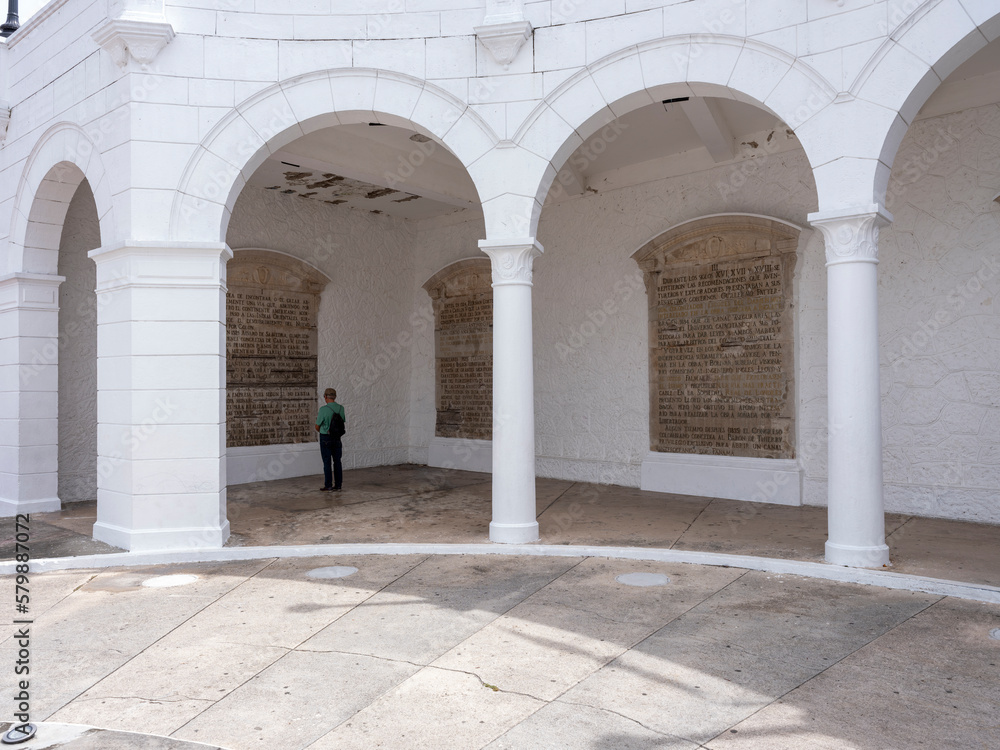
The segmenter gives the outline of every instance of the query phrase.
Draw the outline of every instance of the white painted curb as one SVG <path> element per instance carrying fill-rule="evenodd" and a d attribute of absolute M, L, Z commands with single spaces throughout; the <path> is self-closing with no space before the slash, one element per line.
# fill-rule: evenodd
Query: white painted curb
<path fill-rule="evenodd" d="M 249 547 L 132 553 L 121 553 L 32 560 L 29 567 L 32 573 L 60 570 L 236 561 L 257 559 L 373 555 L 491 555 L 557 557 L 588 557 L 680 563 L 738 568 L 934 594 L 991 603 L 1000 603 L 1000 587 L 896 573 L 889 571 L 852 568 L 820 563 L 743 555 L 669 549 L 562 545 L 424 544 L 347 544 Z M 0 575 L 13 575 L 17 562 L 0 562 Z"/>

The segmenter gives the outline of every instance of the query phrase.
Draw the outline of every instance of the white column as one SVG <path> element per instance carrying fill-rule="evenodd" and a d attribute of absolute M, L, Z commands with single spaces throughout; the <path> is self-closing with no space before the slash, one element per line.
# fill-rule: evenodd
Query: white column
<path fill-rule="evenodd" d="M 58 290 L 63 277 L 42 274 L 16 273 L 0 278 L 0 516 L 60 510 L 61 504 L 58 495 Z"/>
<path fill-rule="evenodd" d="M 232 253 L 225 244 L 145 243 L 96 250 L 89 255 L 97 262 L 98 376 L 98 504 L 94 538 L 134 551 L 222 547 L 230 532 L 226 516 L 225 415 L 225 266 Z"/>
<path fill-rule="evenodd" d="M 862 209 L 814 213 L 808 220 L 822 231 L 826 247 L 828 290 L 828 537 L 825 557 L 830 563 L 855 567 L 880 567 L 889 563 L 888 547 L 885 542 L 882 478 L 882 450 L 877 291 L 878 228 L 892 219 L 880 206 L 872 205 Z"/>
<path fill-rule="evenodd" d="M 532 325 L 532 266 L 534 257 L 543 250 L 532 237 L 522 240 L 480 241 L 479 247 L 491 257 L 493 286 L 493 453 L 491 542 L 522 543 L 539 539 L 536 516 Z"/>

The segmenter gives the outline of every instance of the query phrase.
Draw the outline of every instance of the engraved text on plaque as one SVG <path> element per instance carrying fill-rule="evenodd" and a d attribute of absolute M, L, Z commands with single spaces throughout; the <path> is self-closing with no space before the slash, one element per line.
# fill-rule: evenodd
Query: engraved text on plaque
<path fill-rule="evenodd" d="M 634 256 L 644 270 L 649 298 L 651 445 L 652 451 L 766 458 L 794 458 L 794 434 L 792 283 L 798 232 L 786 224 L 758 217 L 732 215 L 710 218 L 681 226 L 648 244 Z"/>
<path fill-rule="evenodd" d="M 436 437 L 490 440 L 492 435 L 492 298 L 491 265 L 488 258 L 460 261 L 447 267 L 424 285 L 433 300 L 435 316 L 436 394 Z"/>
<path fill-rule="evenodd" d="M 320 293 L 328 280 L 318 271 L 288 256 L 261 250 L 237 251 L 227 267 L 227 447 L 285 444 L 315 441 L 313 424 L 317 407 L 317 316 Z"/>

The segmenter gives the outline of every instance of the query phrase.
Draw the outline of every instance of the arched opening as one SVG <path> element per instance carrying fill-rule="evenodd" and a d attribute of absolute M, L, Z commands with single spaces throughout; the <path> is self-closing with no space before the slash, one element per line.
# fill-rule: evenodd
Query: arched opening
<path fill-rule="evenodd" d="M 702 512 L 716 497 L 793 505 L 825 503 L 825 341 L 818 330 L 807 336 L 799 332 L 822 321 L 825 294 L 822 238 L 805 230 L 799 243 L 772 250 L 787 276 L 780 295 L 764 300 L 749 257 L 773 252 L 732 234 L 731 256 L 715 264 L 725 272 L 745 271 L 739 283 L 719 278 L 709 254 L 681 262 L 704 269 L 684 275 L 669 301 L 688 311 L 686 327 L 717 325 L 748 334 L 736 342 L 711 330 L 684 376 L 727 382 L 710 357 L 738 348 L 746 355 L 732 359 L 738 366 L 764 372 L 778 358 L 774 382 L 759 377 L 751 386 L 757 391 L 720 400 L 719 408 L 760 402 L 775 382 L 787 390 L 789 442 L 781 451 L 765 449 L 763 442 L 727 430 L 746 427 L 728 411 L 695 427 L 665 413 L 672 408 L 655 359 L 657 333 L 649 318 L 649 299 L 663 293 L 649 286 L 632 255 L 673 228 L 675 233 L 692 222 L 725 223 L 720 215 L 770 217 L 797 234 L 818 202 L 809 156 L 791 125 L 745 95 L 709 83 L 664 83 L 626 95 L 618 90 L 599 115 L 569 123 L 573 132 L 589 134 L 553 150 L 553 175 L 540 215 L 537 237 L 546 250 L 536 263 L 535 302 L 539 324 L 535 331 L 538 476 L 672 492 L 658 497 L 626 493 L 625 500 L 663 518 Z M 761 315 L 749 307 L 767 303 L 788 310 L 781 332 L 783 356 L 772 357 L 747 339 Z M 540 518 L 543 539 L 571 540 L 573 531 L 559 505 L 600 503 L 601 489 L 579 485 Z M 650 410 L 663 408 L 672 433 L 669 467 L 659 473 L 693 480 L 669 489 L 646 477 L 667 455 L 653 446 Z M 638 539 L 670 544 L 669 527 L 657 519 L 648 530 L 623 529 Z M 818 94 L 811 111 L 787 110 L 790 118 L 805 122 L 826 99 Z M 727 297 L 719 310 L 700 310 L 710 296 Z M 708 450 L 704 426 L 723 431 Z M 737 66 L 731 77 L 746 80 L 753 72 Z M 756 323 L 740 328 L 739 317 Z"/>
<path fill-rule="evenodd" d="M 926 516 L 1000 523 L 1000 504 L 996 500 L 1000 477 L 1000 413 L 996 410 L 1000 365 L 1000 338 L 996 302 L 1000 284 L 1000 206 L 994 200 L 1000 188 L 1000 41 L 995 40 L 972 54 L 957 48 L 950 55 L 954 69 L 934 90 L 921 90 L 919 108 L 895 152 L 885 203 L 894 221 L 880 233 L 880 334 L 882 355 L 883 431 L 886 509 L 909 516 Z M 922 521 L 888 539 L 903 547 L 934 531 L 934 522 Z"/>
<path fill-rule="evenodd" d="M 340 123 L 318 128 L 269 150 L 235 195 L 224 240 L 235 251 L 231 269 L 247 253 L 280 254 L 327 279 L 315 295 L 314 323 L 306 319 L 307 295 L 280 282 L 270 262 L 254 261 L 253 295 L 242 295 L 237 310 L 227 310 L 229 353 L 227 419 L 256 426 L 228 432 L 227 457 L 229 517 L 233 533 L 246 539 L 261 531 L 254 523 L 253 502 L 260 482 L 278 480 L 294 494 L 300 510 L 328 509 L 328 496 L 320 492 L 322 465 L 313 427 L 325 388 L 334 388 L 347 414 L 347 433 L 343 439 L 344 490 L 334 502 L 345 506 L 361 501 L 351 487 L 378 475 L 375 467 L 428 463 L 436 431 L 434 321 L 430 298 L 419 284 L 446 264 L 473 254 L 485 230 L 476 187 L 458 156 L 424 128 L 377 112 L 336 114 Z M 330 516 L 319 513 L 309 534 L 328 539 Z M 230 308 L 247 281 L 229 274 Z M 307 365 L 311 357 L 313 370 L 285 366 L 292 360 Z M 256 323 L 255 340 L 233 333 L 250 331 Z M 285 364 L 267 358 L 278 350 Z M 481 524 L 489 523 L 488 507 L 483 508 Z"/>
<path fill-rule="evenodd" d="M 18 429 L 5 430 L 5 444 L 10 460 L 2 498 L 5 513 L 52 511 L 61 509 L 61 501 L 93 500 L 96 471 L 96 336 L 94 312 L 94 273 L 86 253 L 101 243 L 100 216 L 84 172 L 65 156 L 79 155 L 71 149 L 84 141 L 73 128 L 55 128 L 36 148 L 20 182 L 19 199 L 24 203 L 15 210 L 8 264 L 15 271 L 3 280 L 13 303 L 5 307 L 11 323 L 4 333 L 8 350 L 16 352 L 18 376 L 6 394 L 19 421 Z M 89 173 L 99 181 L 103 176 L 96 161 Z"/>
<path fill-rule="evenodd" d="M 59 498 L 64 503 L 94 501 L 97 496 L 97 339 L 96 266 L 87 254 L 101 245 L 99 218 L 93 193 L 88 182 L 83 179 L 69 203 L 59 242 L 58 274 L 65 279 L 59 289 L 58 451 L 59 461 Z"/>

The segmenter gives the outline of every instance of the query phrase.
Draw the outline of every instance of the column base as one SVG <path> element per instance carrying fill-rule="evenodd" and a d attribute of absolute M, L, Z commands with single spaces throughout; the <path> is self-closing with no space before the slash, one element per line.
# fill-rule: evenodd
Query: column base
<path fill-rule="evenodd" d="M 17 500 L 5 498 L 0 498 L 0 517 L 13 517 L 20 514 L 41 513 L 58 511 L 62 509 L 62 503 L 58 497 L 46 498 L 26 500 Z"/>
<path fill-rule="evenodd" d="M 825 545 L 825 559 L 830 564 L 861 568 L 882 568 L 890 565 L 889 550 L 888 546 L 884 544 L 875 546 L 859 547 L 838 544 L 827 541 Z"/>
<path fill-rule="evenodd" d="M 230 525 L 228 519 L 222 527 L 182 528 L 175 529 L 135 530 L 112 525 L 105 522 L 96 522 L 93 528 L 94 539 L 133 552 L 151 552 L 198 549 L 214 549 L 223 547 L 230 534 Z"/>
<path fill-rule="evenodd" d="M 490 527 L 490 541 L 497 543 L 512 544 L 518 544 L 539 541 L 539 526 L 537 522 L 526 524 L 502 524 L 491 522 Z"/>

